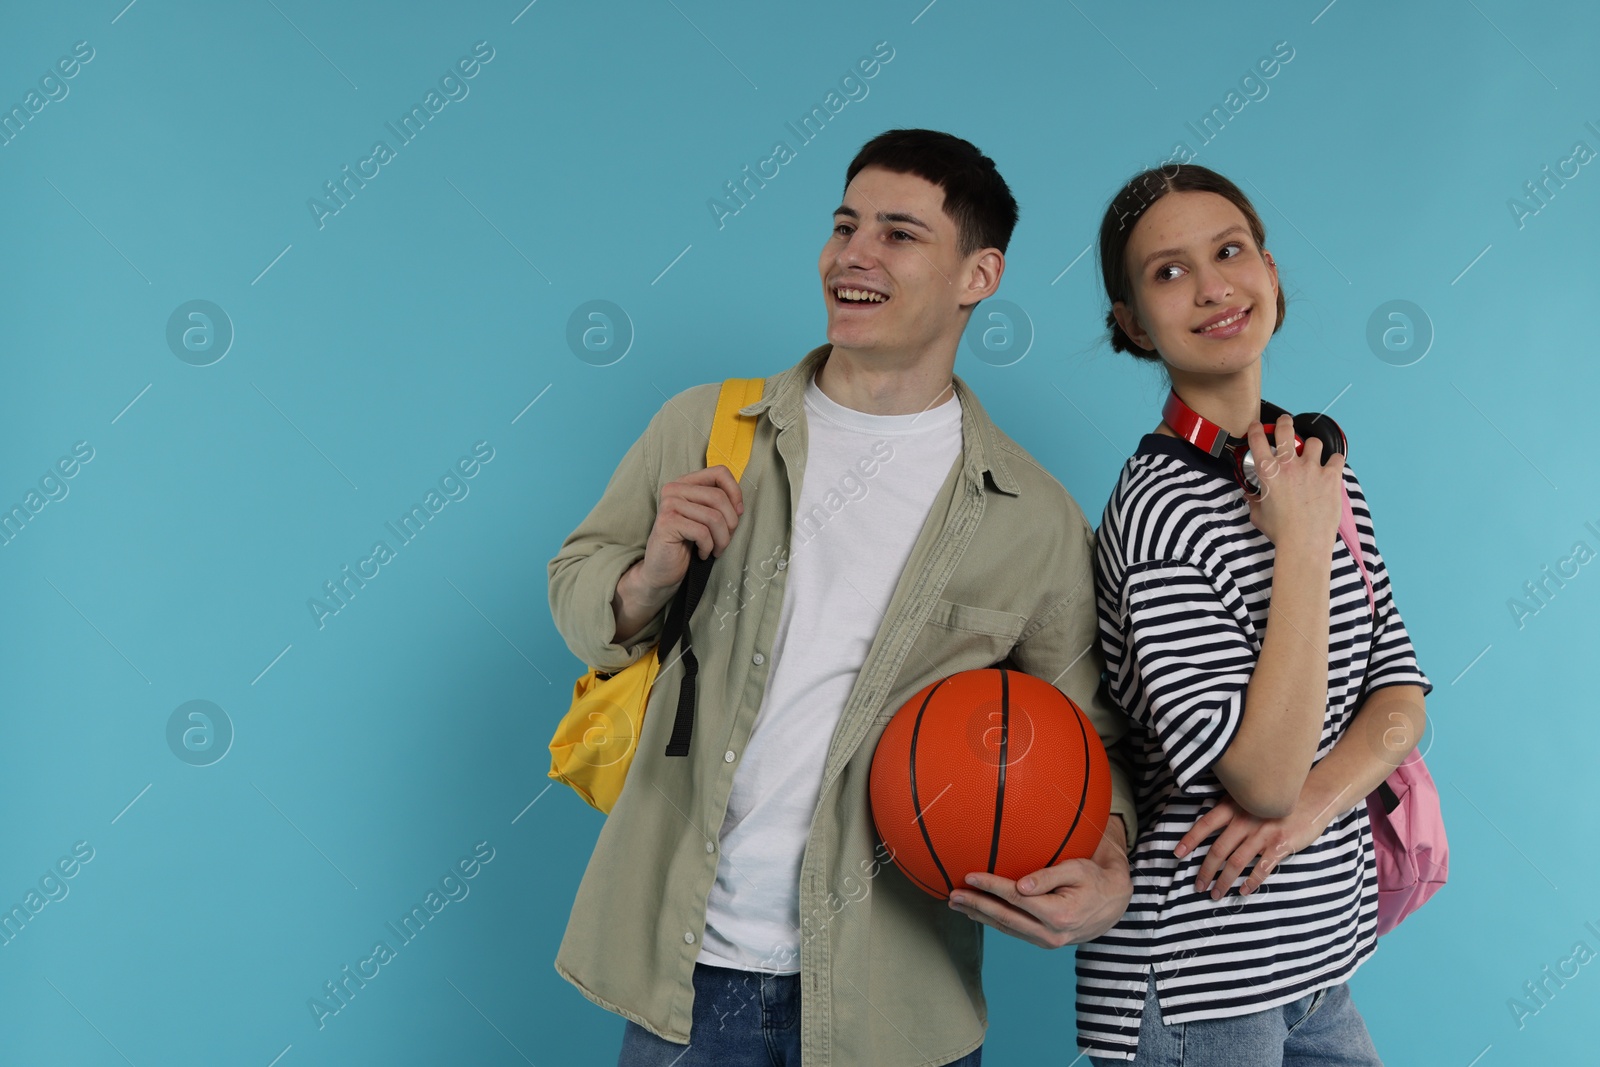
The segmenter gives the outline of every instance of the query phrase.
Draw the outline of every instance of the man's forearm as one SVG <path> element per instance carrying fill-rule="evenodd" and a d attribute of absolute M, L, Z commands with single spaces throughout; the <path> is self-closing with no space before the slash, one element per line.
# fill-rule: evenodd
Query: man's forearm
<path fill-rule="evenodd" d="M 1098 862 L 1101 858 L 1100 851 L 1113 843 L 1115 848 L 1125 858 L 1128 852 L 1127 833 L 1126 826 L 1121 816 L 1114 813 L 1110 817 L 1101 844 L 1097 849 L 1096 858 Z"/>
<path fill-rule="evenodd" d="M 642 559 L 624 572 L 618 582 L 612 601 L 612 610 L 617 624 L 612 643 L 625 644 L 658 614 L 671 600 L 676 592 L 676 586 L 663 590 L 651 590 L 641 581 Z"/>

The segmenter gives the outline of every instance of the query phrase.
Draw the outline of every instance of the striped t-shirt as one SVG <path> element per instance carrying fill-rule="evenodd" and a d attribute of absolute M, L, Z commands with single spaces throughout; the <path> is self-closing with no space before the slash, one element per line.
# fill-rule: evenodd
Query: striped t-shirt
<path fill-rule="evenodd" d="M 1079 1044 L 1096 1056 L 1126 1060 L 1135 1054 L 1147 983 L 1152 967 L 1164 1024 L 1216 1019 L 1262 1011 L 1346 980 L 1376 946 L 1377 883 L 1365 797 L 1357 797 L 1312 845 L 1283 859 L 1255 894 L 1239 896 L 1242 877 L 1219 902 L 1194 887 L 1209 841 L 1179 860 L 1173 847 L 1224 791 L 1212 768 L 1236 735 L 1265 629 L 1273 574 L 1274 545 L 1254 526 L 1228 460 L 1214 458 L 1178 438 L 1148 433 L 1122 471 L 1097 533 L 1097 607 L 1109 692 L 1132 719 L 1130 742 L 1140 834 L 1129 860 L 1134 891 L 1127 912 L 1110 932 L 1077 948 Z M 1376 631 L 1362 576 L 1342 539 L 1332 536 L 1327 707 L 1316 759 L 1326 757 L 1352 720 L 1365 674 L 1368 691 L 1404 683 L 1431 690 L 1397 610 L 1360 485 L 1347 465 L 1343 474 L 1376 602 Z"/>

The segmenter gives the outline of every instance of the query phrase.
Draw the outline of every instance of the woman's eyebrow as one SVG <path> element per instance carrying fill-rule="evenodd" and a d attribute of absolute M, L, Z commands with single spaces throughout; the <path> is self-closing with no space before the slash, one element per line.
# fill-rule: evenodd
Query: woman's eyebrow
<path fill-rule="evenodd" d="M 1147 266 L 1156 259 L 1183 254 L 1184 249 L 1178 248 L 1169 248 L 1156 251 L 1148 255 L 1144 260 L 1142 266 Z M 1234 224 L 1213 236 L 1209 243 L 1214 243 L 1229 235 L 1245 232 L 1245 226 Z"/>

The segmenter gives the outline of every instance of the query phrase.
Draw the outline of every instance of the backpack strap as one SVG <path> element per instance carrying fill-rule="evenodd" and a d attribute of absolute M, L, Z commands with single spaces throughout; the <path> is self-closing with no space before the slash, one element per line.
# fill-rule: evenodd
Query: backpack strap
<path fill-rule="evenodd" d="M 1358 567 L 1365 585 L 1369 608 L 1376 620 L 1375 596 L 1373 584 L 1365 564 L 1359 541 L 1352 508 L 1346 488 L 1341 481 L 1342 513 L 1339 529 L 1339 535 L 1346 545 Z"/>
<path fill-rule="evenodd" d="M 1339 535 L 1355 560 L 1364 582 L 1370 611 L 1373 617 L 1374 632 L 1378 623 L 1373 585 L 1362 554 L 1352 509 L 1347 490 L 1341 480 L 1342 513 L 1339 529 Z M 1370 670 L 1363 675 L 1356 701 L 1357 710 L 1365 702 Z M 1390 789 L 1389 797 L 1394 796 Z M 1386 782 L 1381 788 L 1387 788 Z"/>
<path fill-rule="evenodd" d="M 697 693 L 698 662 L 688 638 L 687 619 L 692 615 L 702 596 L 715 560 L 714 556 L 701 560 L 692 544 L 689 570 L 675 597 L 673 611 L 663 629 L 660 655 L 665 655 L 682 639 L 684 643 L 682 656 L 684 671 L 681 679 L 673 727 L 665 752 L 666 757 L 688 756 L 693 727 Z"/>
<path fill-rule="evenodd" d="M 740 409 L 759 400 L 762 395 L 765 378 L 731 379 L 724 382 L 720 394 L 707 449 L 706 464 L 707 468 L 720 464 L 727 466 L 736 481 L 741 478 L 751 453 L 758 417 L 739 415 Z"/>
<path fill-rule="evenodd" d="M 665 659 L 681 639 L 684 645 L 682 656 L 684 667 L 674 722 L 665 755 L 669 757 L 686 757 L 689 753 L 697 695 L 698 662 L 688 638 L 688 623 L 703 595 L 716 557 L 712 554 L 701 560 L 696 546 L 690 545 L 690 567 L 678 590 L 663 626 L 658 658 Z M 753 447 L 757 417 L 739 415 L 740 409 L 760 399 L 765 382 L 763 378 L 725 380 L 722 385 L 707 447 L 706 466 L 726 465 L 736 480 L 741 478 Z"/>

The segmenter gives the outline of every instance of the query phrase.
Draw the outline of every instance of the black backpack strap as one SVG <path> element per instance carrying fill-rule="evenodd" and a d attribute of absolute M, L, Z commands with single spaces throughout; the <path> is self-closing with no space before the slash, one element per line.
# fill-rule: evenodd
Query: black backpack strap
<path fill-rule="evenodd" d="M 688 623 L 703 595 L 716 557 L 699 558 L 696 546 L 689 543 L 690 563 L 685 579 L 679 588 L 664 623 L 658 655 L 664 662 L 681 639 L 684 646 L 682 656 L 684 671 L 680 684 L 678 703 L 671 735 L 664 754 L 669 757 L 688 756 L 693 727 L 696 702 L 698 665 L 689 637 Z"/>

